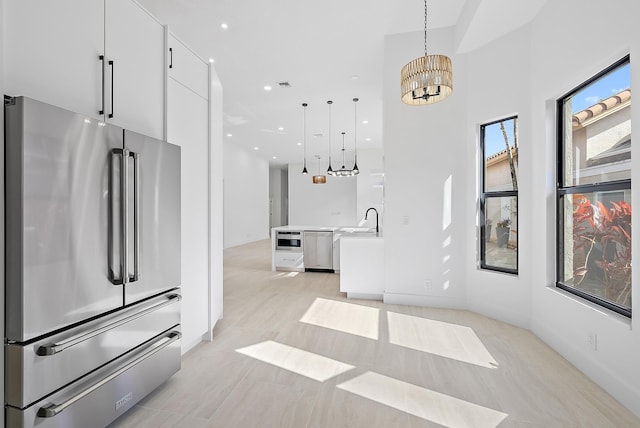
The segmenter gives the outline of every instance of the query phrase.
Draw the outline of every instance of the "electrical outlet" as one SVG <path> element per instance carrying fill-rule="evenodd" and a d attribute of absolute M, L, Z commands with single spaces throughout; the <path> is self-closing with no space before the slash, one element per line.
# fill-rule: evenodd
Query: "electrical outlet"
<path fill-rule="evenodd" d="M 430 279 L 426 279 L 424 283 L 425 288 L 427 291 L 431 291 L 432 287 L 432 281 Z"/>
<path fill-rule="evenodd" d="M 597 334 L 593 332 L 589 332 L 587 335 L 587 345 L 589 349 L 593 351 L 597 351 Z"/>

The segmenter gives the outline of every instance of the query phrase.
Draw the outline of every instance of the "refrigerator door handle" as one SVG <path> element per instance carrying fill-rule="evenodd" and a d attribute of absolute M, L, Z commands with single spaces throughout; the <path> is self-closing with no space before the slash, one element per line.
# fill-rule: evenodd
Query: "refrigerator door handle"
<path fill-rule="evenodd" d="M 122 149 L 121 168 L 121 198 L 120 213 L 122 228 L 121 253 L 122 279 L 122 283 L 123 285 L 130 282 L 129 269 L 129 256 L 128 252 L 129 246 L 129 224 L 128 220 L 129 202 L 129 184 L 128 163 L 128 159 L 130 155 L 130 151 L 126 149 Z M 123 131 L 123 141 L 124 139 L 124 129 Z"/>
<path fill-rule="evenodd" d="M 174 329 L 163 334 L 155 341 L 154 346 L 163 340 L 166 340 L 161 344 L 156 346 L 117 370 L 76 394 L 62 403 L 58 404 L 50 403 L 40 408 L 37 413 L 37 417 L 46 418 L 53 417 L 59 414 L 65 409 L 93 392 L 125 372 L 163 349 L 181 338 L 182 334 Z"/>
<path fill-rule="evenodd" d="M 98 329 L 82 334 L 74 336 L 62 342 L 56 343 L 52 343 L 39 346 L 35 353 L 39 356 L 51 356 L 59 353 L 66 349 L 76 345 L 113 329 L 137 319 L 157 310 L 181 300 L 181 295 L 177 294 L 168 294 L 164 302 L 157 303 L 131 315 L 104 326 Z"/>
<path fill-rule="evenodd" d="M 134 282 L 140 280 L 139 264 L 140 260 L 140 217 L 139 213 L 140 201 L 140 189 L 139 185 L 140 181 L 139 166 L 139 153 L 133 152 L 129 152 L 129 155 L 134 159 L 134 185 L 133 189 L 134 195 L 134 205 L 133 209 L 134 221 L 134 261 L 134 271 L 133 275 L 129 277 L 129 282 Z"/>
<path fill-rule="evenodd" d="M 115 148 L 111 152 L 111 157 L 109 179 L 109 209 L 108 240 L 109 254 L 108 258 L 109 266 L 109 279 L 115 285 L 122 285 L 128 282 L 127 267 L 128 254 L 127 256 L 128 243 L 126 242 L 128 225 L 126 216 L 127 208 L 127 197 L 126 197 L 128 173 L 127 168 L 127 157 L 124 150 Z M 114 228 L 113 224 L 115 216 L 119 216 L 122 230 L 119 234 L 119 259 L 120 265 L 119 274 L 116 274 L 112 264 L 112 259 L 114 247 Z M 119 156 L 120 166 L 120 184 L 119 188 L 120 192 L 120 209 L 118 213 L 114 213 L 115 184 L 114 186 L 113 158 Z"/>

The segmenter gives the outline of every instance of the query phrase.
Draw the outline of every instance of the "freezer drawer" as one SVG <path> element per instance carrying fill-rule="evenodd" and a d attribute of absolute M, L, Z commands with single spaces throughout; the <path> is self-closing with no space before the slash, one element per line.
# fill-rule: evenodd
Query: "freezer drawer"
<path fill-rule="evenodd" d="M 34 343 L 5 345 L 6 403 L 11 406 L 22 408 L 108 362 L 162 332 L 180 323 L 180 289 L 172 291 L 109 315 Z"/>
<path fill-rule="evenodd" d="M 177 326 L 156 337 L 142 346 L 86 377 L 64 388 L 58 392 L 23 410 L 10 407 L 6 407 L 6 422 L 8 427 L 37 428 L 103 428 L 134 405 L 141 399 L 160 385 L 180 369 L 180 330 Z"/>

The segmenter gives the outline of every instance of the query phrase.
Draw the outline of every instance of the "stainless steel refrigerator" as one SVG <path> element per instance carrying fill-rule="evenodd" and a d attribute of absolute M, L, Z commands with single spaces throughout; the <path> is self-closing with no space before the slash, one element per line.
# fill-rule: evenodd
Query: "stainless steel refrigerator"
<path fill-rule="evenodd" d="M 5 421 L 9 427 L 104 427 L 180 369 L 180 147 L 24 97 L 5 97 L 6 277 L 5 386 Z"/>

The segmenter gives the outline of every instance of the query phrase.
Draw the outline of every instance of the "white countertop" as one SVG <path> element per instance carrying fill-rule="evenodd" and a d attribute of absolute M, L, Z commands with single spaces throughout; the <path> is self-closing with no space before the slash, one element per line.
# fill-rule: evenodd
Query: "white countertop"
<path fill-rule="evenodd" d="M 359 227 L 343 227 L 321 226 L 298 226 L 289 225 L 285 226 L 281 226 L 272 228 L 273 230 L 278 231 L 331 231 L 338 232 L 359 234 L 360 233 L 368 233 L 375 232 L 375 228 Z"/>

